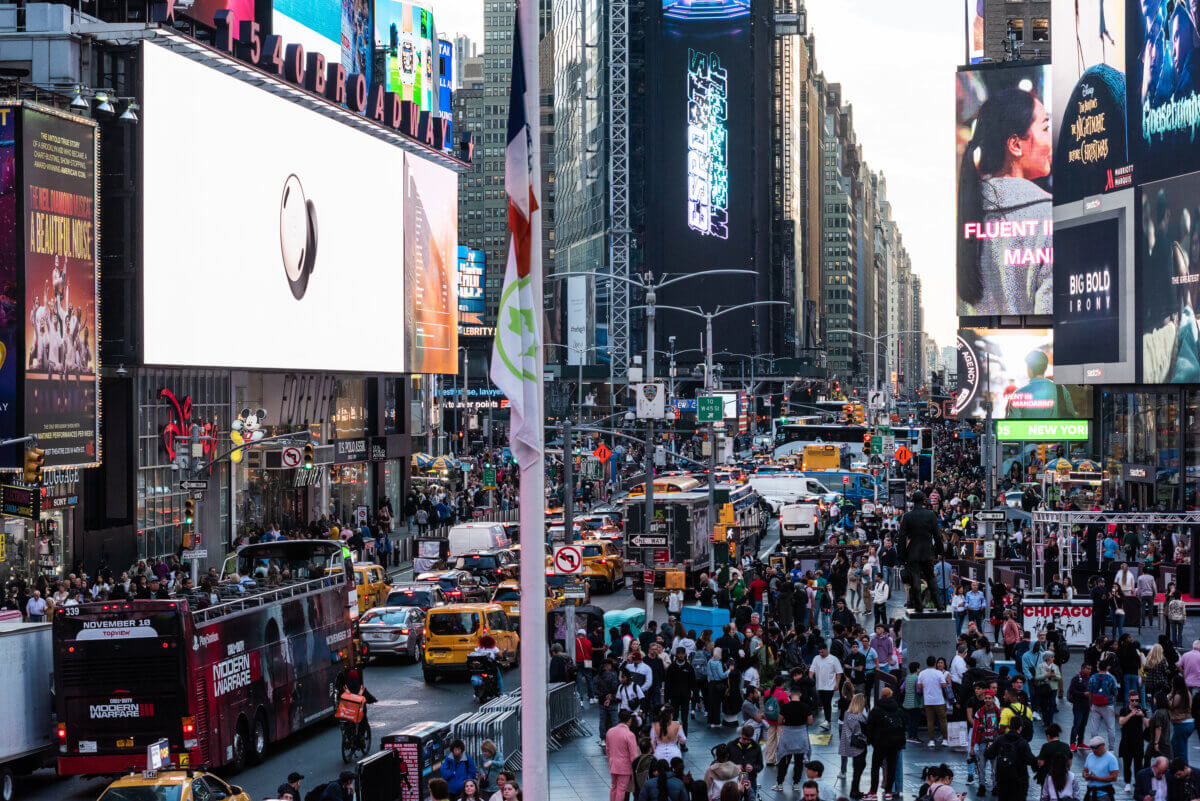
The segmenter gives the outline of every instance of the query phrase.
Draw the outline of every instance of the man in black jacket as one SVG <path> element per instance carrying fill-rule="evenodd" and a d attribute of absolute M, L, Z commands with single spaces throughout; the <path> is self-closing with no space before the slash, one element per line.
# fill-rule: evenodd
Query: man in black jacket
<path fill-rule="evenodd" d="M 880 690 L 880 699 L 868 715 L 864 732 L 872 749 L 871 782 L 870 795 L 876 796 L 879 788 L 879 771 L 883 768 L 883 792 L 901 793 L 900 779 L 897 775 L 898 752 L 906 747 L 906 717 L 893 696 L 891 688 L 885 687 Z"/>
<path fill-rule="evenodd" d="M 1008 729 L 999 735 L 985 750 L 985 759 L 993 761 L 999 801 L 1025 801 L 1029 788 L 1030 770 L 1037 770 L 1037 761 L 1028 743 L 1022 733 L 1026 726 L 1032 726 L 1032 722 L 1021 715 L 1014 715 Z"/>
<path fill-rule="evenodd" d="M 764 762 L 761 748 L 755 737 L 754 727 L 750 725 L 744 725 L 740 731 L 740 736 L 728 744 L 730 761 L 740 766 L 750 779 L 754 792 L 751 798 L 758 796 L 758 775 L 763 770 Z"/>
<path fill-rule="evenodd" d="M 924 609 L 921 588 L 922 579 L 939 612 L 944 610 L 944 600 L 937 591 L 933 570 L 934 556 L 942 550 L 937 517 L 934 512 L 925 507 L 926 498 L 922 492 L 916 491 L 911 498 L 913 509 L 905 513 L 900 522 L 900 557 L 906 565 L 909 588 L 909 607 L 919 613 Z"/>
<path fill-rule="evenodd" d="M 695 672 L 687 656 L 686 650 L 682 647 L 677 647 L 672 663 L 666 668 L 664 680 L 665 700 L 675 711 L 677 719 L 681 721 L 684 732 L 688 732 L 690 701 L 693 694 L 696 682 Z"/>

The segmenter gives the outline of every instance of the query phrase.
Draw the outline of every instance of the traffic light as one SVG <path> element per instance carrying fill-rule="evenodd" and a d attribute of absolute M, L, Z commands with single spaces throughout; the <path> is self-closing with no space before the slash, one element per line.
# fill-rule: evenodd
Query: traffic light
<path fill-rule="evenodd" d="M 45 451 L 35 446 L 31 446 L 25 451 L 25 455 L 23 471 L 23 479 L 25 484 L 39 484 L 42 480 L 42 469 Z"/>
<path fill-rule="evenodd" d="M 195 503 L 192 498 L 188 498 L 185 500 L 184 511 L 184 523 L 191 526 L 194 522 L 195 516 Z"/>
<path fill-rule="evenodd" d="M 864 432 L 863 437 L 863 441 L 864 445 L 870 445 L 871 439 L 871 434 L 869 430 Z"/>
<path fill-rule="evenodd" d="M 1047 456 L 1047 445 L 1043 444 L 1037 446 L 1038 457 L 1044 464 Z"/>
<path fill-rule="evenodd" d="M 302 467 L 305 471 L 313 469 L 314 465 L 314 453 L 312 443 L 304 445 Z"/>
<path fill-rule="evenodd" d="M 194 548 L 195 544 L 195 535 L 193 530 L 189 529 L 184 531 L 182 539 L 182 545 L 184 549 L 190 550 Z"/>

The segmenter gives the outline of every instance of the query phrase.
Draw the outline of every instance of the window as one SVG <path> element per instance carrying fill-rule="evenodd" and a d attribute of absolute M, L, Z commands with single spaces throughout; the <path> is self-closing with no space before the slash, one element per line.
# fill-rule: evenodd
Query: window
<path fill-rule="evenodd" d="M 1032 21 L 1032 41 L 1037 42 L 1048 42 L 1050 37 L 1050 20 L 1047 18 L 1034 18 Z"/>
<path fill-rule="evenodd" d="M 1007 19 L 1007 29 L 1010 33 L 1015 34 L 1015 41 L 1021 42 L 1024 41 L 1023 35 L 1024 27 L 1024 19 Z"/>

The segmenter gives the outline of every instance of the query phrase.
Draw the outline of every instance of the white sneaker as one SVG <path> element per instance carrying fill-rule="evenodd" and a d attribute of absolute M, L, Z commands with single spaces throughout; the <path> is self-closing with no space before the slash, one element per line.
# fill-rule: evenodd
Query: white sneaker
<path fill-rule="evenodd" d="M 927 744 L 927 747 L 932 748 L 936 747 L 936 741 L 931 739 Z"/>
<path fill-rule="evenodd" d="M 779 793 L 783 791 L 783 787 L 782 784 L 777 783 L 773 788 L 773 792 Z"/>
<path fill-rule="evenodd" d="M 1127 794 L 1132 794 L 1132 787 L 1129 783 L 1125 784 L 1124 792 Z"/>

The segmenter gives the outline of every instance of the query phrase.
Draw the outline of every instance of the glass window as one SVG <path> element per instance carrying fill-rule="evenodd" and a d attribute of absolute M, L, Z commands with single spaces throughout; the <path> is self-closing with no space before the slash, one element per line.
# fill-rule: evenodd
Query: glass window
<path fill-rule="evenodd" d="M 1032 21 L 1032 41 L 1037 42 L 1048 42 L 1050 35 L 1050 22 L 1048 18 L 1034 18 Z"/>
<path fill-rule="evenodd" d="M 433 615 L 429 618 L 428 624 L 429 632 L 434 635 L 465 635 L 474 633 L 479 627 L 478 613 L 470 612 L 461 613 L 444 613 Z"/>
<path fill-rule="evenodd" d="M 1024 24 L 1024 19 L 1007 19 L 1007 30 L 1013 34 L 1015 34 L 1015 41 L 1022 42 L 1023 40 Z"/>

